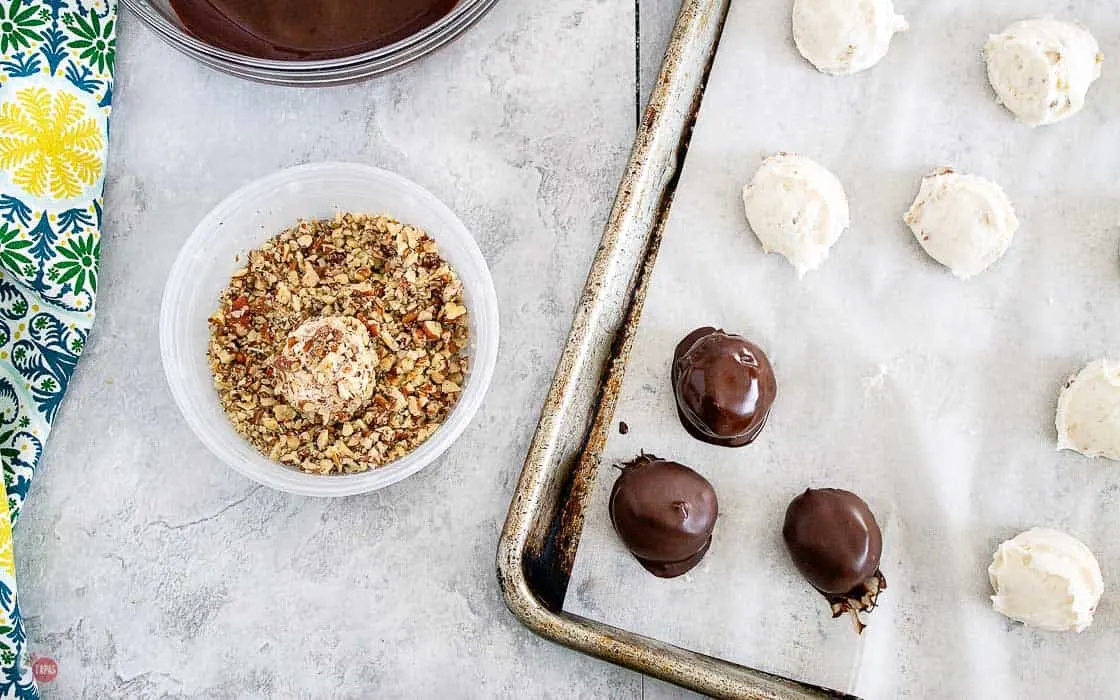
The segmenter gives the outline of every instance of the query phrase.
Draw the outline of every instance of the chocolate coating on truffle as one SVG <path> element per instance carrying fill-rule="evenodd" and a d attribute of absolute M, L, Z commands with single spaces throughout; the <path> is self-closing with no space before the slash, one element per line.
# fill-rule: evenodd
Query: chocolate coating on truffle
<path fill-rule="evenodd" d="M 740 447 L 753 442 L 764 426 L 777 393 L 777 384 L 770 361 L 760 348 L 743 337 L 705 326 L 694 331 L 684 338 L 676 348 L 672 369 L 672 382 L 680 419 L 687 431 L 697 439 L 721 446 Z"/>
<path fill-rule="evenodd" d="M 867 504 L 855 494 L 839 489 L 808 489 L 791 502 L 787 510 L 783 530 L 783 537 L 795 564 L 803 576 L 822 593 L 834 595 L 849 594 L 873 577 L 878 570 L 882 549 L 881 531 Z"/>
<path fill-rule="evenodd" d="M 658 577 L 671 578 L 685 573 L 699 563 L 709 548 L 718 511 L 716 495 L 710 483 L 695 471 L 678 463 L 645 454 L 621 466 L 622 472 L 613 486 L 609 504 L 611 520 L 621 540 L 644 567 Z"/>

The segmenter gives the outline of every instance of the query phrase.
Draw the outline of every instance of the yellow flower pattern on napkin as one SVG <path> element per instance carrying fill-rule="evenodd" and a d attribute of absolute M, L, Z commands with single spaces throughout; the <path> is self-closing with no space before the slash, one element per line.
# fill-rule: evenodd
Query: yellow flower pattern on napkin
<path fill-rule="evenodd" d="M 14 580 L 15 576 L 15 572 L 14 551 L 10 519 L 6 510 L 0 516 L 0 572 L 10 577 Z M 0 482 L 0 492 L 3 492 L 3 484 Z"/>
<path fill-rule="evenodd" d="M 33 86 L 16 91 L 15 98 L 0 105 L 0 168 L 8 172 L 13 183 L 34 196 L 67 199 L 77 197 L 99 180 L 103 166 L 101 154 L 105 146 L 101 123 L 98 118 L 90 114 L 86 104 L 71 91 L 50 91 L 43 87 Z"/>

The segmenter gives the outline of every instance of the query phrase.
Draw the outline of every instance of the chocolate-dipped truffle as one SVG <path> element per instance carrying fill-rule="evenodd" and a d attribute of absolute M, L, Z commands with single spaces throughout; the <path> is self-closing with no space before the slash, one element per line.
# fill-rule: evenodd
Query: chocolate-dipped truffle
<path fill-rule="evenodd" d="M 858 631 L 863 629 L 858 612 L 873 610 L 879 591 L 887 586 L 879 569 L 882 547 L 882 535 L 874 516 L 865 502 L 850 491 L 830 489 L 808 489 L 791 502 L 786 513 L 783 530 L 783 537 L 794 563 L 802 575 L 829 600 L 835 617 L 847 611 L 854 615 Z"/>
<path fill-rule="evenodd" d="M 715 493 L 710 483 L 689 467 L 650 455 L 644 454 L 621 466 L 621 472 L 612 489 L 609 506 L 612 523 L 621 540 L 644 567 L 658 577 L 671 578 L 684 574 L 700 562 L 710 546 L 713 528 L 718 515 L 718 505 Z"/>
<path fill-rule="evenodd" d="M 769 360 L 760 348 L 743 337 L 705 326 L 692 332 L 677 345 L 672 368 L 672 382 L 680 419 L 687 431 L 697 439 L 721 446 L 739 447 L 752 443 L 764 426 L 777 393 L 777 383 Z"/>

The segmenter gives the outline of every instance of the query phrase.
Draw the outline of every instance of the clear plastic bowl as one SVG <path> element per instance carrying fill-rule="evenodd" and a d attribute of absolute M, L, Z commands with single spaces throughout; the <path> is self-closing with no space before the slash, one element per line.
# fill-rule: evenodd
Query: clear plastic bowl
<path fill-rule="evenodd" d="M 200 222 L 183 247 L 170 272 L 162 302 L 160 332 L 162 360 L 171 392 L 185 419 L 197 436 L 218 458 L 247 477 L 272 488 L 309 496 L 344 496 L 377 490 L 406 478 L 433 462 L 459 437 L 480 407 L 493 375 L 499 339 L 498 304 L 490 273 L 475 240 L 457 216 L 431 193 L 401 176 L 370 166 L 342 163 L 324 163 L 292 167 L 248 184 L 224 200 Z M 235 431 L 220 406 L 207 359 L 208 319 L 239 263 L 236 259 L 301 219 L 331 218 L 338 212 L 384 213 L 424 229 L 437 241 L 441 252 L 461 277 L 470 324 L 470 369 L 461 397 L 443 425 L 411 454 L 375 470 L 349 475 L 312 475 L 267 459 Z"/>
<path fill-rule="evenodd" d="M 453 40 L 483 17 L 498 0 L 461 0 L 449 14 L 413 35 L 382 48 L 342 58 L 310 61 L 290 61 L 259 59 L 218 48 L 201 41 L 185 30 L 168 0 L 121 0 L 122 4 L 168 44 L 211 68 L 230 74 L 264 83 L 301 87 L 318 87 L 352 83 L 395 70 L 436 50 Z"/>

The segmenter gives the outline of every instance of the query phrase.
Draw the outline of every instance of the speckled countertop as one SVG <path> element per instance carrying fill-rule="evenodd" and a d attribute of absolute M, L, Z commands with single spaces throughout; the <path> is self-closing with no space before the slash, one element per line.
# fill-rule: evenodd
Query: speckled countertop
<path fill-rule="evenodd" d="M 60 416 L 17 531 L 18 574 L 32 652 L 56 660 L 60 675 L 42 689 L 45 698 L 268 697 L 659 697 L 676 691 L 537 639 L 506 611 L 493 573 L 496 542 L 516 478 L 633 136 L 637 96 L 647 91 L 673 20 L 673 1 L 578 0 L 561 3 L 504 0 L 458 43 L 385 79 L 346 88 L 306 91 L 257 86 L 206 70 L 168 48 L 123 11 L 107 190 L 104 255 L 98 322 Z M 209 209 L 241 184 L 285 166 L 319 160 L 350 160 L 380 165 L 416 180 L 447 202 L 473 230 L 491 267 L 501 304 L 503 336 L 494 386 L 473 425 L 439 463 L 413 478 L 375 494 L 334 501 L 300 498 L 259 488 L 214 460 L 181 420 L 164 382 L 157 341 L 158 306 L 166 276 L 181 242 Z"/>

